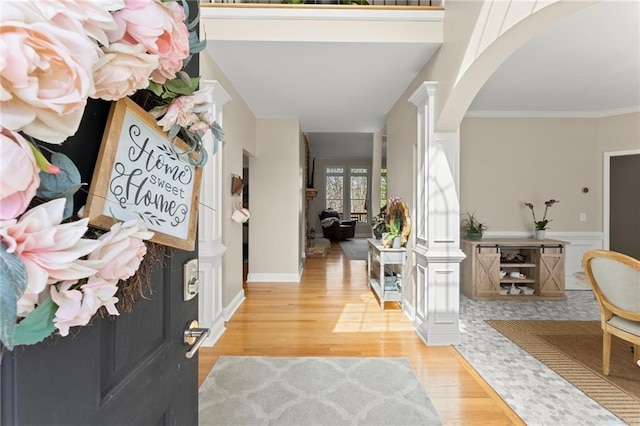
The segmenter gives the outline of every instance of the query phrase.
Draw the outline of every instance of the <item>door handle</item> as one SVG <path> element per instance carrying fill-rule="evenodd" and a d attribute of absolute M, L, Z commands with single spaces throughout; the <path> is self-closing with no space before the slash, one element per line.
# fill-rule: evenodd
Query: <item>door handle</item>
<path fill-rule="evenodd" d="M 187 345 L 194 345 L 186 352 L 185 356 L 190 359 L 195 355 L 199 348 L 204 342 L 204 341 L 210 334 L 210 328 L 199 328 L 199 324 L 197 320 L 192 320 L 189 324 L 184 332 L 184 343 Z"/>

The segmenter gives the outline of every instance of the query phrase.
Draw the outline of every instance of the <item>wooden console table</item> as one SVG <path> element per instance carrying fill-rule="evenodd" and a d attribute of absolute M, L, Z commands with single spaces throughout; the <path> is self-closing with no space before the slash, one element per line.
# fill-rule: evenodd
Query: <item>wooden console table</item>
<path fill-rule="evenodd" d="M 462 249 L 467 257 L 462 261 L 461 274 L 461 293 L 474 300 L 566 300 L 565 287 L 565 252 L 566 242 L 550 239 L 543 240 L 520 238 L 483 238 L 478 240 L 462 239 Z"/>
<path fill-rule="evenodd" d="M 406 248 L 393 249 L 384 247 L 378 239 L 372 238 L 368 238 L 368 255 L 367 264 L 369 285 L 378 297 L 381 308 L 381 312 L 384 312 L 384 302 L 391 301 L 399 302 L 402 308 L 403 300 L 403 295 L 402 290 L 403 284 L 402 280 L 405 275 L 406 259 Z M 385 282 L 385 266 L 400 266 L 400 272 L 395 275 L 390 277 L 390 282 Z"/>

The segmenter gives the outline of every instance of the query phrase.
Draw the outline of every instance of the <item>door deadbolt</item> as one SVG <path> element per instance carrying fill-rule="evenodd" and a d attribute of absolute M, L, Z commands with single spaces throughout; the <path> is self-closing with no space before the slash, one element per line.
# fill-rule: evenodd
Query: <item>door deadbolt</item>
<path fill-rule="evenodd" d="M 184 265 L 183 290 L 183 297 L 184 301 L 188 301 L 194 298 L 198 294 L 199 290 L 199 267 L 198 258 L 187 261 Z"/>

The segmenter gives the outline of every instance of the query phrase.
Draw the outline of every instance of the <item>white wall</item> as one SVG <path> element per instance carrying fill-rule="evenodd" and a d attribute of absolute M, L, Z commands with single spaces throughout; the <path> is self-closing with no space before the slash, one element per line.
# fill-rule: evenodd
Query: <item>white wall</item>
<path fill-rule="evenodd" d="M 250 206 L 252 213 L 249 229 L 249 273 L 246 281 L 265 281 L 296 282 L 300 279 L 301 237 L 301 228 L 300 221 L 304 188 L 302 176 L 303 159 L 299 121 L 295 118 L 271 118 L 257 120 L 257 156 L 250 158 L 249 166 Z"/>

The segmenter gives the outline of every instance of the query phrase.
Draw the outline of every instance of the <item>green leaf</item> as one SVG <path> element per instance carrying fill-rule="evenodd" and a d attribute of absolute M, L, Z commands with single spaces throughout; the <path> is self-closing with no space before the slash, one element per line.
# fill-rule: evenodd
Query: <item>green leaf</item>
<path fill-rule="evenodd" d="M 83 184 L 81 182 L 81 176 L 77 168 L 71 159 L 62 153 L 53 153 L 51 157 L 51 163 L 59 168 L 61 172 L 54 174 L 40 172 L 40 178 L 41 182 L 36 194 L 39 197 L 47 199 L 66 198 L 67 202 L 65 207 L 64 218 L 65 219 L 71 216 L 73 208 L 73 196 L 80 188 Z"/>
<path fill-rule="evenodd" d="M 164 85 L 165 89 L 175 94 L 184 95 L 191 95 L 196 89 L 199 83 L 199 77 L 191 78 L 190 84 L 187 84 L 183 79 L 179 78 L 167 81 Z"/>
<path fill-rule="evenodd" d="M 150 80 L 150 82 L 147 88 L 147 90 L 151 91 L 153 93 L 157 96 L 162 96 L 164 89 L 163 85 L 157 83 Z"/>
<path fill-rule="evenodd" d="M 17 302 L 24 292 L 27 286 L 27 275 L 25 266 L 21 259 L 13 253 L 8 253 L 7 248 L 4 244 L 0 243 L 0 341 L 11 351 L 14 345 L 14 329 L 17 319 Z"/>
<path fill-rule="evenodd" d="M 219 141 L 222 141 L 224 133 L 222 128 L 217 122 L 213 122 L 212 127 L 211 127 L 214 138 Z"/>
<path fill-rule="evenodd" d="M 42 341 L 54 332 L 55 328 L 53 321 L 58 306 L 49 297 L 42 303 L 16 326 L 14 331 L 13 340 L 14 345 L 26 345 L 35 344 Z"/>

